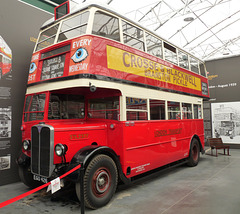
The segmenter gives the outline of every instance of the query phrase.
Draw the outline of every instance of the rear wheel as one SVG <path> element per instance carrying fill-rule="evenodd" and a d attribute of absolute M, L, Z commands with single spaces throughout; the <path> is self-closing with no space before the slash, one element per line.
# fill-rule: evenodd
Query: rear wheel
<path fill-rule="evenodd" d="M 197 165 L 199 161 L 200 155 L 200 148 L 198 140 L 195 138 L 194 138 L 191 143 L 191 145 L 189 157 L 188 164 L 187 162 L 188 166 L 189 166 L 193 167 Z"/>
<path fill-rule="evenodd" d="M 115 163 L 109 156 L 103 155 L 99 155 L 95 157 L 92 160 L 89 164 L 86 169 L 84 177 L 84 194 L 85 204 L 88 208 L 95 209 L 96 209 L 105 205 L 110 201 L 116 189 L 118 180 L 118 175 L 117 168 Z M 79 199 L 80 201 L 80 183 L 76 183 L 76 192 Z"/>

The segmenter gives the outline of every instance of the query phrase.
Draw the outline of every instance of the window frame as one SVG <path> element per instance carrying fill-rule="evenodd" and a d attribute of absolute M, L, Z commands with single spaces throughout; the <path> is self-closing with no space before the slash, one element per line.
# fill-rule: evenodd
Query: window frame
<path fill-rule="evenodd" d="M 54 92 L 53 93 L 49 93 L 49 99 L 47 108 L 46 112 L 47 110 L 47 119 L 50 120 L 58 121 L 63 120 L 81 120 L 85 119 L 86 115 L 86 110 L 85 108 L 86 100 L 84 95 L 74 94 L 65 93 L 67 94 L 62 93 Z M 83 109 L 84 114 L 83 117 L 73 118 L 69 118 L 69 112 L 67 109 L 66 114 L 68 114 L 68 118 L 62 118 L 60 117 L 64 117 L 61 114 L 61 109 L 64 105 L 63 104 L 64 101 L 66 100 L 61 100 L 59 101 L 63 103 L 61 103 L 60 102 L 59 111 L 60 111 L 59 116 L 60 118 L 59 119 L 57 118 L 49 118 L 49 111 L 51 99 L 52 94 L 53 95 L 58 95 L 62 96 L 67 95 L 65 96 L 70 95 L 80 96 L 83 97 L 83 105 L 84 111 Z M 69 103 L 67 103 L 67 107 L 69 107 Z M 67 99 L 67 102 L 72 100 Z"/>
<path fill-rule="evenodd" d="M 92 20 L 93 20 L 91 24 L 91 34 L 94 35 L 101 36 L 105 38 L 114 40 L 115 41 L 119 42 L 123 41 L 121 39 L 121 33 L 120 22 L 120 18 L 117 16 L 110 14 L 112 13 L 106 13 L 108 12 L 98 9 L 97 10 L 93 12 L 93 16 Z M 118 28 L 119 40 L 114 39 L 110 37 L 97 34 L 93 33 L 94 26 L 94 22 L 96 13 L 98 13 L 98 12 L 106 15 L 116 19 L 117 20 Z M 110 35 L 109 33 L 108 35 Z"/>
<path fill-rule="evenodd" d="M 194 119 L 193 118 L 192 104 L 190 103 L 183 102 L 181 103 L 182 111 L 182 119 Z M 189 107 L 190 105 L 190 110 L 188 109 Z M 186 110 L 184 109 L 187 108 Z M 185 117 L 186 114 L 186 118 Z M 190 114 L 190 118 L 189 117 Z M 187 106 L 184 106 L 185 105 Z"/>
<path fill-rule="evenodd" d="M 119 121 L 120 119 L 120 96 L 103 96 L 105 97 L 100 97 L 88 98 L 87 101 L 87 110 L 86 108 L 87 114 L 87 118 L 90 119 L 102 119 L 111 120 L 115 120 Z M 103 100 L 106 98 L 118 98 L 118 101 L 117 108 L 113 109 L 115 108 L 107 109 L 109 108 L 101 109 L 92 109 L 91 111 L 90 106 L 91 105 L 90 100 L 104 99 Z M 106 118 L 96 117 L 90 117 L 91 112 L 105 112 L 105 117 L 107 115 L 106 113 L 112 112 L 114 113 L 118 113 L 114 115 L 116 116 L 117 115 L 116 119 L 110 118 L 104 117 Z M 117 100 L 112 100 L 112 102 L 114 102 Z"/>
<path fill-rule="evenodd" d="M 70 31 L 74 30 L 78 28 L 80 28 L 84 26 L 86 26 L 86 28 L 85 35 L 87 31 L 88 21 L 89 23 L 90 12 L 89 10 L 85 10 L 80 13 L 78 13 L 69 17 L 66 19 L 62 20 L 58 30 L 57 35 L 56 43 L 58 43 L 74 38 L 81 35 L 82 34 L 75 36 L 71 37 L 64 40 L 60 40 L 59 42 L 59 39 L 60 35 Z M 75 17 L 83 15 L 84 13 L 88 13 L 88 15 L 87 22 L 83 24 L 82 23 L 73 27 L 68 29 L 61 32 L 61 29 L 64 23 L 65 22 L 71 19 L 74 19 Z"/>
<path fill-rule="evenodd" d="M 134 24 L 123 19 L 121 21 L 122 33 L 121 31 L 123 38 L 123 44 L 127 45 L 138 50 L 146 52 L 145 43 L 146 45 L 145 36 L 145 30 L 143 30 L 143 29 L 139 27 L 134 25 Z M 130 25 L 130 26 L 135 28 L 136 30 L 140 30 L 142 33 L 142 40 L 129 34 L 125 32 L 123 31 L 125 31 L 123 25 L 124 27 L 124 21 L 126 25 Z M 136 47 L 124 42 L 124 36 L 126 36 L 132 38 L 132 39 L 137 41 L 142 44 L 142 48 L 144 49 L 140 49 Z"/>
<path fill-rule="evenodd" d="M 149 110 L 150 108 L 149 112 L 150 110 L 150 115 L 149 120 L 153 121 L 158 120 L 166 120 L 166 100 L 153 99 L 149 99 Z M 164 118 L 152 119 L 152 110 L 153 106 L 151 106 L 151 101 L 160 102 L 162 103 L 156 107 L 163 106 L 164 112 L 162 114 L 164 114 Z M 161 114 L 159 115 L 161 116 Z"/>
<path fill-rule="evenodd" d="M 46 116 L 45 109 L 46 109 L 48 105 L 47 101 L 48 103 L 48 93 L 44 92 L 42 93 L 38 93 L 26 95 L 24 103 L 23 114 L 23 122 L 30 122 L 35 121 L 44 120 Z M 34 96 L 38 96 L 40 95 L 45 95 L 43 110 L 44 111 L 30 111 L 30 109 L 32 105 L 33 98 Z M 31 120 L 30 119 L 30 115 L 32 114 L 34 113 L 38 114 L 39 113 L 43 113 L 43 115 L 41 119 Z M 29 96 L 30 98 L 30 100 L 28 106 L 27 106 L 26 105 L 26 101 Z M 27 116 L 25 120 L 25 115 Z M 36 117 L 37 119 L 37 114 Z M 26 110 L 26 106 L 27 108 Z"/>
<path fill-rule="evenodd" d="M 146 98 L 140 98 L 127 96 L 125 100 L 126 100 L 126 121 L 147 121 L 149 120 L 148 113 L 148 99 Z M 129 99 L 138 100 L 145 100 L 146 109 L 134 108 L 128 108 L 127 100 Z M 140 120 L 142 119 L 128 119 L 128 112 L 131 113 L 129 112 L 142 113 L 146 113 L 146 119 Z M 139 115 L 138 116 L 139 118 Z"/>
<path fill-rule="evenodd" d="M 168 99 L 167 104 L 167 108 L 168 120 L 180 120 L 182 119 L 181 108 L 181 102 L 175 101 L 169 101 Z M 174 103 L 178 104 L 176 103 L 178 103 L 179 110 L 169 110 L 169 107 L 171 107 L 169 104 L 171 103 L 173 104 Z M 174 113 L 176 117 L 177 117 L 177 114 L 179 114 L 179 118 L 175 118 L 174 119 L 171 115 L 173 114 L 171 113 Z"/>

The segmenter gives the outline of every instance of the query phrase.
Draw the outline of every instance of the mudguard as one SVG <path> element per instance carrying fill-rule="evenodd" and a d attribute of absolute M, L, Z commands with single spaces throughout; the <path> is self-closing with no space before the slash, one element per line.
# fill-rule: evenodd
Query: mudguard
<path fill-rule="evenodd" d="M 200 152 L 203 154 L 201 155 L 205 154 L 205 151 L 202 146 L 201 141 L 198 135 L 194 134 L 196 135 L 192 136 L 190 143 L 189 152 L 190 152 L 191 145 L 193 138 L 196 138 L 199 142 L 200 148 Z"/>
<path fill-rule="evenodd" d="M 30 157 L 29 157 L 22 152 L 21 152 L 16 160 L 16 163 L 20 166 L 29 166 L 30 165 L 30 161 L 31 161 Z"/>
<path fill-rule="evenodd" d="M 81 168 L 83 168 L 85 172 L 85 170 L 87 166 L 94 156 L 98 155 L 99 154 L 104 154 L 109 156 L 113 159 L 116 164 L 120 178 L 124 183 L 130 183 L 130 179 L 126 178 L 126 177 L 123 173 L 121 165 L 118 157 L 116 153 L 110 148 L 106 146 L 102 146 L 90 145 L 92 146 L 88 146 L 81 149 L 75 154 L 71 161 L 69 166 L 67 170 L 68 171 L 72 169 L 78 165 L 81 164 Z M 80 178 L 80 170 L 78 170 L 68 175 L 68 179 L 69 179 L 74 182 L 79 182 Z"/>

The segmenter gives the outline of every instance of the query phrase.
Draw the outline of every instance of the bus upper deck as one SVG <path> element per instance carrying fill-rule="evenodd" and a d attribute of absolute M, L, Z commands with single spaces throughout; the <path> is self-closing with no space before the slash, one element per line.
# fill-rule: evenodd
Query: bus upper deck
<path fill-rule="evenodd" d="M 101 6 L 90 4 L 81 9 L 46 24 L 42 28 L 38 38 L 30 67 L 28 83 L 31 86 L 40 82 L 80 78 L 90 78 L 114 81 L 165 90 L 195 95 L 202 97 L 209 97 L 207 76 L 204 62 L 198 59 L 154 34 L 123 17 Z"/>

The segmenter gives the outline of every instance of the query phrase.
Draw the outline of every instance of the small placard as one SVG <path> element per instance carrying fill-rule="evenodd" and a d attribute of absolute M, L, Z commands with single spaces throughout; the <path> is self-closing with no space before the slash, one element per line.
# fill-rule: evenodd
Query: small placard
<path fill-rule="evenodd" d="M 51 188 L 51 192 L 52 194 L 56 192 L 61 189 L 60 182 L 60 178 L 59 177 L 51 181 L 51 184 L 49 186 L 47 191 L 49 191 Z"/>

